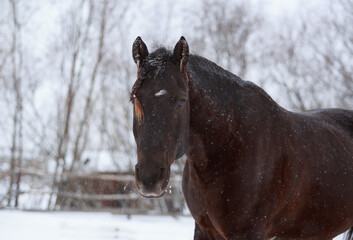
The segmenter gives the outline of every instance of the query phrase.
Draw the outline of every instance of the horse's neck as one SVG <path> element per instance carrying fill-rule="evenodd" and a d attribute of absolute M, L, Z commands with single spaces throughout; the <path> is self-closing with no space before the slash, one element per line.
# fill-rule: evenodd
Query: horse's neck
<path fill-rule="evenodd" d="M 235 75 L 223 69 L 214 63 L 202 57 L 191 55 L 188 65 L 189 86 L 190 108 L 191 106 L 190 116 L 191 126 L 195 132 L 201 132 L 203 135 L 208 133 L 218 127 L 231 127 L 231 125 L 235 124 L 236 118 L 235 112 L 237 107 L 236 103 L 241 94 L 241 92 L 246 86 L 245 82 Z"/>
<path fill-rule="evenodd" d="M 199 155 L 205 155 L 203 156 L 198 156 L 199 159 L 211 159 L 210 154 L 219 154 L 220 145 L 227 148 L 231 141 L 234 145 L 238 141 L 237 137 L 239 116 L 237 113 L 237 106 L 233 103 L 237 97 L 236 89 L 235 85 L 230 84 L 227 89 L 221 84 L 215 88 L 210 87 L 207 83 L 201 83 L 202 79 L 201 78 L 197 84 L 195 79 L 190 79 L 190 88 L 189 92 L 190 104 L 190 144 L 189 149 L 191 153 L 195 152 Z M 206 163 L 202 166 L 206 167 Z"/>
<path fill-rule="evenodd" d="M 248 91 L 248 84 L 235 75 L 223 69 L 211 62 L 202 58 L 194 60 L 191 57 L 189 72 L 189 87 L 190 109 L 190 122 L 193 131 L 204 136 L 209 135 L 214 135 L 214 131 L 222 130 L 226 131 L 220 136 L 223 140 L 226 136 L 226 134 L 232 134 L 224 129 L 234 130 L 237 125 L 239 115 L 238 113 L 240 100 L 243 98 L 244 92 Z"/>
<path fill-rule="evenodd" d="M 250 133 L 256 131 L 264 131 L 259 128 L 271 128 L 273 123 L 272 118 L 277 116 L 282 110 L 263 90 L 251 83 L 245 82 L 239 79 L 234 79 L 227 81 L 224 79 L 216 79 L 215 74 L 212 79 L 206 79 L 198 78 L 194 74 L 190 81 L 190 88 L 189 92 L 190 104 L 190 148 L 191 152 L 200 152 L 201 149 L 207 156 L 214 155 L 217 159 L 221 159 L 223 153 L 225 158 L 229 155 L 235 156 L 236 152 L 230 152 L 235 151 L 251 138 Z M 203 82 L 201 81 L 214 81 L 212 82 Z M 249 142 L 244 144 L 253 144 Z"/>

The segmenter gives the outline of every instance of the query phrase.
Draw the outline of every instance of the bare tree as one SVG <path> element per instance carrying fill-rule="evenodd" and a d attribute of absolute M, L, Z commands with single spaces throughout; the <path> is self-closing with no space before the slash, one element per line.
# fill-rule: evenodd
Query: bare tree
<path fill-rule="evenodd" d="M 62 180 L 64 172 L 72 171 L 75 163 L 79 158 L 86 145 L 87 139 L 87 130 L 90 122 L 88 118 L 90 113 L 92 94 L 96 77 L 97 70 L 102 57 L 102 50 L 103 40 L 100 38 L 97 63 L 93 63 L 93 71 L 90 78 L 90 85 L 82 116 L 79 111 L 78 131 L 74 132 L 73 125 L 73 114 L 75 113 L 75 104 L 78 105 L 79 103 L 77 99 L 79 92 L 83 87 L 83 78 L 89 76 L 87 72 L 92 65 L 87 62 L 87 55 L 88 48 L 92 47 L 91 37 L 93 25 L 97 7 L 95 3 L 87 1 L 82 1 L 78 4 L 73 4 L 68 13 L 64 16 L 62 27 L 62 33 L 64 37 L 63 41 L 59 47 L 63 50 L 64 55 L 61 55 L 60 65 L 62 82 L 66 89 L 66 95 L 64 92 L 63 100 L 59 94 L 58 100 L 57 125 L 57 153 L 55 157 L 56 164 L 53 185 L 53 189 L 57 189 Z M 70 163 L 67 159 L 70 150 L 73 151 L 73 157 L 70 153 Z M 49 208 L 52 203 L 52 195 L 51 193 L 48 205 Z M 89 11 L 86 17 L 85 11 Z M 76 107 L 77 108 L 83 107 L 82 105 Z M 62 101 L 66 104 L 61 105 Z M 104 33 L 104 24 L 103 22 L 103 31 Z M 103 5 L 106 6 L 106 1 Z"/>
<path fill-rule="evenodd" d="M 106 131 L 102 134 L 102 127 L 94 125 L 100 116 L 107 116 L 106 108 L 110 105 L 105 105 L 101 106 L 102 101 L 110 95 L 106 93 L 113 90 L 110 85 L 104 90 L 102 87 L 107 80 L 111 75 L 112 69 L 115 69 L 123 63 L 118 62 L 117 66 L 111 66 L 111 57 L 115 55 L 116 50 L 110 48 L 110 39 L 112 38 L 116 41 L 120 40 L 115 37 L 113 27 L 116 26 L 116 19 L 108 17 L 117 12 L 123 16 L 125 13 L 125 5 L 107 1 L 98 2 L 82 0 L 79 4 L 74 3 L 67 13 L 63 14 L 64 18 L 62 24 L 63 29 L 62 34 L 62 42 L 57 45 L 57 49 L 62 52 L 59 63 L 60 67 L 60 78 L 66 92 L 58 91 L 57 106 L 57 143 L 55 159 L 56 165 L 53 186 L 54 190 L 50 197 L 48 204 L 48 208 L 58 205 L 65 205 L 66 203 L 60 202 L 60 198 L 56 198 L 54 205 L 52 200 L 55 192 L 60 193 L 65 174 L 79 171 L 83 171 L 80 168 L 85 160 L 83 156 L 87 148 L 97 147 L 99 151 L 103 145 L 99 143 L 95 145 L 97 141 L 95 136 L 101 135 L 105 135 Z M 109 98 L 108 102 L 114 101 L 114 99 Z M 119 91 L 116 95 L 122 95 Z M 108 69 L 107 65 L 113 68 Z M 116 79 L 119 84 L 120 79 Z"/>
<path fill-rule="evenodd" d="M 342 0 L 334 4 L 330 1 L 327 8 L 324 3 L 320 10 L 316 9 L 311 9 L 304 11 L 301 16 L 294 21 L 291 19 L 280 19 L 281 23 L 278 28 L 274 28 L 267 38 L 262 56 L 267 61 L 263 61 L 261 77 L 267 80 L 268 88 L 273 88 L 275 84 L 278 88 L 277 96 L 281 98 L 284 103 L 292 109 L 304 111 L 309 109 L 327 107 L 336 107 L 353 108 L 352 88 L 353 82 L 352 78 L 353 74 L 352 30 L 347 22 L 353 22 L 352 12 L 353 8 L 351 0 Z"/>
<path fill-rule="evenodd" d="M 4 10 L 4 18 L 0 20 L 1 27 L 0 31 L 6 34 L 1 37 L 3 43 L 0 49 L 1 54 L 0 77 L 0 88 L 1 96 L 0 103 L 5 104 L 2 108 L 3 117 L 0 125 L 4 132 L 1 138 L 6 140 L 2 142 L 4 148 L 10 149 L 3 154 L 8 155 L 10 173 L 7 194 L 7 206 L 13 206 L 18 207 L 21 188 L 21 174 L 20 170 L 24 164 L 26 164 L 24 156 L 26 135 L 26 131 L 29 132 L 26 126 L 26 122 L 31 121 L 25 113 L 32 110 L 25 103 L 32 100 L 36 86 L 34 79 L 31 76 L 34 71 L 34 67 L 28 68 L 28 64 L 27 59 L 31 58 L 31 54 L 26 51 L 28 44 L 23 42 L 24 29 L 30 20 L 33 8 L 26 8 L 24 2 L 10 0 L 3 4 Z"/>
<path fill-rule="evenodd" d="M 102 81 L 100 82 L 99 89 L 100 94 L 98 100 L 97 109 L 98 114 L 94 121 L 99 133 L 100 139 L 99 143 L 102 150 L 108 153 L 117 171 L 132 171 L 134 166 L 133 162 L 135 159 L 135 143 L 132 134 L 132 112 L 131 105 L 129 101 L 129 95 L 132 85 L 135 80 L 136 72 L 135 66 L 131 60 L 130 50 L 131 48 L 131 42 L 128 34 L 130 26 L 134 23 L 134 19 L 125 17 L 128 11 L 131 10 L 131 2 L 127 5 L 124 1 L 124 4 L 120 4 L 112 10 L 111 15 L 115 19 L 109 26 L 120 26 L 118 27 L 109 27 L 107 31 L 111 37 L 107 38 L 107 45 L 111 47 L 106 53 L 104 61 L 102 65 Z"/>
<path fill-rule="evenodd" d="M 7 205 L 11 207 L 13 192 L 15 192 L 15 207 L 19 206 L 18 205 L 18 201 L 20 188 L 21 176 L 19 172 L 16 172 L 16 168 L 21 168 L 22 163 L 23 141 L 23 92 L 21 71 L 22 65 L 22 61 L 21 40 L 19 39 L 19 35 L 21 30 L 21 26 L 18 20 L 17 15 L 17 6 L 14 0 L 10 0 L 11 7 L 12 11 L 13 28 L 12 29 L 12 41 L 11 50 L 9 54 L 11 59 L 12 71 L 11 77 L 12 83 L 12 90 L 14 94 L 15 106 L 13 113 L 13 127 L 10 166 L 11 177 L 10 178 L 10 183 L 8 193 L 8 200 Z M 14 191 L 14 185 L 16 186 Z"/>
<path fill-rule="evenodd" d="M 308 69 L 305 62 L 303 60 L 303 55 L 306 51 L 305 39 L 303 37 L 306 33 L 306 29 L 304 25 L 298 26 L 294 23 L 284 19 L 281 21 L 282 25 L 278 29 L 274 29 L 267 37 L 267 41 L 265 42 L 262 54 L 263 61 L 262 62 L 262 68 L 261 81 L 267 84 L 267 88 L 272 88 L 277 85 L 279 89 L 276 97 L 284 96 L 285 100 L 281 99 L 281 101 L 291 108 L 303 111 L 319 104 L 321 101 L 316 98 L 320 95 L 315 93 L 315 84 L 313 83 L 312 76 L 308 73 Z M 318 87 L 320 83 L 317 83 L 316 87 Z"/>
<path fill-rule="evenodd" d="M 245 77 L 247 73 L 249 64 L 252 60 L 249 45 L 252 36 L 259 28 L 262 16 L 250 10 L 255 8 L 250 3 L 245 1 L 224 1 L 209 0 L 205 1 L 202 1 L 199 12 L 192 14 L 198 18 L 189 20 L 197 23 L 193 30 L 193 36 L 197 36 L 192 41 L 193 45 L 197 53 L 202 54 L 211 58 L 226 69 L 235 73 L 241 77 Z"/>
<path fill-rule="evenodd" d="M 339 0 L 334 5 L 332 2 L 327 10 L 331 14 L 318 14 L 317 22 L 320 23 L 317 28 L 313 29 L 314 36 L 310 40 L 309 44 L 315 51 L 317 56 L 314 60 L 321 69 L 315 69 L 318 74 L 314 77 L 322 79 L 328 87 L 334 91 L 330 97 L 332 98 L 332 105 L 353 109 L 353 30 L 349 23 L 353 22 L 353 0 Z M 319 42 L 322 44 L 317 44 Z"/>

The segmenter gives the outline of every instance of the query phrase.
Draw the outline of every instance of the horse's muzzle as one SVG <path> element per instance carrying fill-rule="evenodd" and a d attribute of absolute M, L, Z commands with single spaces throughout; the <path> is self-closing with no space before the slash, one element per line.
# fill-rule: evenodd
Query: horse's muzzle
<path fill-rule="evenodd" d="M 135 167 L 135 179 L 137 188 L 141 196 L 148 198 L 157 198 L 163 196 L 165 193 L 165 189 L 167 186 L 169 182 L 170 172 L 169 168 L 162 167 L 157 170 L 148 168 L 142 168 L 137 164 Z"/>

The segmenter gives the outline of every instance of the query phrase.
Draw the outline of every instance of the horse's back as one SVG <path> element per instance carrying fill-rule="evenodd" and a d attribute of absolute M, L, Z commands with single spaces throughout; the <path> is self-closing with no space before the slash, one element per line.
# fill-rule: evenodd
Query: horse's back
<path fill-rule="evenodd" d="M 324 120 L 328 122 L 334 126 L 339 128 L 347 134 L 353 139 L 353 110 L 339 109 L 319 109 L 321 110 L 316 110 L 308 111 L 307 113 L 324 119 Z"/>

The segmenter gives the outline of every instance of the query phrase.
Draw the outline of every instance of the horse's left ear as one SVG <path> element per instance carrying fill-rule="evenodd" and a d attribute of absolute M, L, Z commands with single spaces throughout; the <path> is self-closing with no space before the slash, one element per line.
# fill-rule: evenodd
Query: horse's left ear
<path fill-rule="evenodd" d="M 188 61 L 189 57 L 189 47 L 187 42 L 185 38 L 182 36 L 175 46 L 173 53 L 173 59 L 175 62 L 180 64 L 180 71 L 181 73 L 184 69 Z"/>

